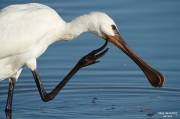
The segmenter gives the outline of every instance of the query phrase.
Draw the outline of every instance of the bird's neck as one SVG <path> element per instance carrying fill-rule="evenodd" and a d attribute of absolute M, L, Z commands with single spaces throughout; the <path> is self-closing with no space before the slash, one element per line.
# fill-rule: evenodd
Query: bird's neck
<path fill-rule="evenodd" d="M 75 38 L 81 34 L 81 33 L 86 32 L 91 32 L 95 34 L 99 35 L 97 28 L 99 26 L 96 24 L 94 24 L 98 22 L 94 22 L 92 16 L 90 15 L 84 15 L 82 16 L 81 16 L 68 23 L 67 22 L 64 28 L 64 31 L 61 38 L 63 39 L 61 40 L 71 40 Z"/>

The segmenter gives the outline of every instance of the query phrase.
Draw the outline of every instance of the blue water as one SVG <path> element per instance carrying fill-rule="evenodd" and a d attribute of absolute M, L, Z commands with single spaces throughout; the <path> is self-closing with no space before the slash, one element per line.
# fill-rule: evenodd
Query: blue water
<path fill-rule="evenodd" d="M 14 93 L 12 119 L 30 119 L 34 118 L 39 119 L 55 119 L 59 118 L 66 119 L 109 119 L 107 118 L 114 119 L 143 119 L 148 118 L 161 119 L 167 117 L 175 119 L 180 119 L 180 85 L 179 87 L 180 68 L 180 1 L 174 0 L 153 1 L 133 0 L 117 0 L 111 1 L 107 0 L 93 1 L 85 1 L 81 0 L 77 1 L 70 0 L 65 2 L 61 0 L 57 1 L 53 0 L 49 1 L 39 0 L 38 2 L 49 6 L 56 10 L 64 20 L 68 22 L 80 15 L 94 11 L 99 11 L 107 13 L 115 21 L 121 35 L 130 47 L 144 60 L 150 65 L 164 74 L 166 78 L 166 82 L 162 88 L 153 88 L 149 83 L 147 79 L 143 73 L 135 63 L 121 51 L 112 44 L 108 44 L 109 51 L 105 56 L 100 59 L 100 63 L 81 69 L 68 83 L 61 91 L 54 100 L 46 103 L 41 100 L 37 88 L 30 70 L 26 67 L 24 67 L 19 79 L 16 84 Z M 102 39 L 90 33 L 84 33 L 73 41 L 67 42 L 58 42 L 50 46 L 44 54 L 37 59 L 39 73 L 46 91 L 51 91 L 66 75 L 74 66 L 80 58 L 95 49 L 101 46 L 104 42 Z M 6 102 L 8 87 L 8 80 L 4 80 L 0 82 L 0 119 L 6 119 L 4 109 Z M 11 1 L 5 0 L 0 2 L 0 9 L 6 6 L 13 4 L 27 3 L 32 1 L 28 0 L 25 2 L 22 0 L 17 0 Z"/>

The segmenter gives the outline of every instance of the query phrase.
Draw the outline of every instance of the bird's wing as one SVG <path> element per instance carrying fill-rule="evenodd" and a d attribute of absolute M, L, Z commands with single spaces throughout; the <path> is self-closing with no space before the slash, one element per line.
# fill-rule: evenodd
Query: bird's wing
<path fill-rule="evenodd" d="M 53 20 L 52 19 L 52 11 L 54 12 L 52 9 L 46 6 L 39 4 L 25 4 L 23 5 L 13 5 L 5 8 L 0 11 L 0 59 L 19 54 L 26 52 L 27 52 L 33 48 L 44 37 L 49 30 L 52 25 Z"/>

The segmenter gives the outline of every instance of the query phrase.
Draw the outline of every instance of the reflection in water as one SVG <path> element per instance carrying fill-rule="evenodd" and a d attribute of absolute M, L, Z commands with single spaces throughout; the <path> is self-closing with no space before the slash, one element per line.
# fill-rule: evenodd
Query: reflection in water
<path fill-rule="evenodd" d="M 91 11 L 100 11 L 105 12 L 113 18 L 119 28 L 120 33 L 124 39 L 132 48 L 136 52 L 149 64 L 162 72 L 167 78 L 165 85 L 161 88 L 152 88 L 148 83 L 146 78 L 137 66 L 122 53 L 116 53 L 120 51 L 110 44 L 108 46 L 110 49 L 108 53 L 102 58 L 100 63 L 80 70 L 66 86 L 61 91 L 59 95 L 52 101 L 45 103 L 41 100 L 31 73 L 28 68 L 24 68 L 15 88 L 12 118 L 24 118 L 28 119 L 37 118 L 49 119 L 64 118 L 62 119 L 72 118 L 83 119 L 88 117 L 91 118 L 120 118 L 124 119 L 137 118 L 148 118 L 151 116 L 155 118 L 161 118 L 165 116 L 165 112 L 171 112 L 176 113 L 169 115 L 175 118 L 179 118 L 180 109 L 178 106 L 180 98 L 179 78 L 180 74 L 179 72 L 180 56 L 176 51 L 180 51 L 179 42 L 178 40 L 180 28 L 179 23 L 180 19 L 179 14 L 180 10 L 179 6 L 179 2 L 170 1 L 162 2 L 161 1 L 139 2 L 120 1 L 107 1 L 103 3 L 99 0 L 95 5 L 93 1 L 81 1 L 77 2 L 71 1 L 65 2 L 50 1 L 45 1 L 42 3 L 54 8 L 64 19 L 65 21 L 69 21 L 82 14 L 88 13 Z M 65 42 L 58 42 L 49 47 L 46 53 L 38 59 L 38 69 L 41 76 L 44 87 L 48 92 L 52 90 L 63 77 L 69 72 L 79 59 L 81 57 L 99 46 L 104 42 L 94 35 L 85 33 L 76 39 L 67 43 Z M 7 96 L 8 79 L 0 82 L 0 118 L 5 119 L 4 109 Z M 13 1 L 0 4 L 0 8 L 13 4 L 22 3 L 22 1 Z M 149 108 L 152 110 L 143 110 Z M 122 64 L 126 64 L 126 66 L 122 66 Z"/>
<path fill-rule="evenodd" d="M 102 57 L 107 53 L 108 49 L 109 48 L 105 49 L 106 45 L 107 47 L 108 42 L 106 41 L 105 41 L 104 45 L 97 49 L 92 51 L 86 55 L 81 58 L 75 66 L 65 78 L 49 93 L 45 93 L 47 92 L 45 91 L 40 78 L 38 74 L 37 70 L 33 71 L 32 72 L 35 79 L 36 84 L 42 99 L 45 102 L 47 102 L 54 99 L 55 97 L 59 92 L 66 84 L 75 74 L 77 72 L 83 67 L 84 67 L 100 62 L 98 61 L 97 60 Z M 8 93 L 7 105 L 8 103 L 11 108 L 6 108 L 5 110 L 6 118 L 9 119 L 11 119 L 12 114 L 12 110 L 11 112 L 12 106 L 12 95 L 13 97 L 12 93 L 10 96 Z M 9 87 L 9 91 L 11 91 L 13 93 L 14 88 L 14 84 L 13 83 L 13 90 L 11 89 L 10 88 L 12 88 L 12 86 Z M 10 101 L 9 99 L 10 97 Z"/>
<path fill-rule="evenodd" d="M 12 110 L 7 110 L 9 111 L 5 111 L 6 118 L 8 119 L 12 119 Z"/>

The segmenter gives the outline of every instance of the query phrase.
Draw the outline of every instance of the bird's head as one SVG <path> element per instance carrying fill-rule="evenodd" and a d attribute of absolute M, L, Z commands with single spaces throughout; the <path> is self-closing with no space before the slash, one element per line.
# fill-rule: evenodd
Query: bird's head
<path fill-rule="evenodd" d="M 93 32 L 104 39 L 105 40 L 112 43 L 120 49 L 134 61 L 141 69 L 144 73 L 148 79 L 152 86 L 157 87 L 162 87 L 162 86 L 164 83 L 165 78 L 164 77 L 161 73 L 154 69 L 141 59 L 127 44 L 122 38 L 119 33 L 118 29 L 115 23 L 107 14 L 103 13 L 94 13 L 97 18 L 97 19 L 93 18 L 95 19 L 93 20 L 97 20 L 94 25 L 95 26 L 95 30 L 91 32 Z"/>

